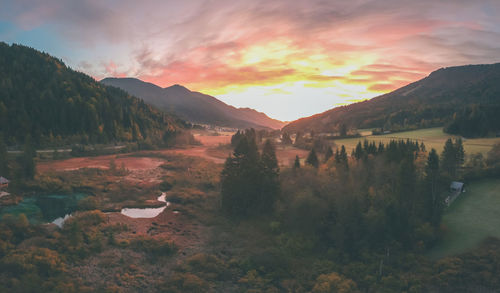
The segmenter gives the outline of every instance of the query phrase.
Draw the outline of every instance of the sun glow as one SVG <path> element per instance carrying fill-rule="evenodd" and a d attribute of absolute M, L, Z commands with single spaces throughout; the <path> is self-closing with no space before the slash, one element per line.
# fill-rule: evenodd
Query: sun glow
<path fill-rule="evenodd" d="M 347 104 L 371 98 L 385 91 L 370 88 L 380 81 L 360 76 L 356 73 L 376 61 L 376 57 L 368 54 L 361 56 L 340 56 L 333 58 L 329 55 L 321 53 L 310 54 L 310 50 L 301 50 L 288 41 L 275 41 L 262 45 L 255 45 L 241 51 L 237 59 L 231 61 L 233 71 L 244 71 L 257 66 L 261 72 L 268 72 L 264 79 L 216 86 L 203 85 L 203 81 L 194 88 L 217 97 L 233 105 L 243 107 L 251 107 L 261 111 L 265 109 L 267 114 L 285 120 L 295 119 L 297 114 L 310 115 L 317 113 L 318 108 L 326 110 L 336 106 Z M 314 103 L 318 107 L 309 109 L 309 103 Z"/>

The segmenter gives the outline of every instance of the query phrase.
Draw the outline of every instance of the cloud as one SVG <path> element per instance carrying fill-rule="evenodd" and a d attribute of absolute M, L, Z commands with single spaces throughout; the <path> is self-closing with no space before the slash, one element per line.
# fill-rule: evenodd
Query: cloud
<path fill-rule="evenodd" d="M 422 0 L 418 1 L 400 0 L 309 0 L 192 0 L 188 1 L 82 0 L 57 1 L 53 0 L 0 0 L 0 19 L 15 24 L 17 30 L 29 30 L 41 27 L 57 35 L 64 42 L 59 45 L 65 48 L 73 66 L 99 78 L 111 75 L 134 76 L 166 87 L 177 82 L 194 89 L 224 96 L 251 92 L 248 88 L 260 85 L 275 88 L 262 90 L 263 93 L 299 93 L 309 100 L 314 89 L 335 87 L 343 90 L 337 95 L 365 98 L 391 90 L 423 77 L 440 67 L 476 63 L 491 63 L 500 61 L 500 2 L 496 0 Z M 299 87 L 308 87 L 312 92 L 298 91 Z M 248 96 L 241 94 L 240 106 Z M 332 96 L 332 105 L 337 103 L 336 96 Z M 325 97 L 321 105 L 328 105 Z M 294 86 L 294 91 L 284 88 Z"/>

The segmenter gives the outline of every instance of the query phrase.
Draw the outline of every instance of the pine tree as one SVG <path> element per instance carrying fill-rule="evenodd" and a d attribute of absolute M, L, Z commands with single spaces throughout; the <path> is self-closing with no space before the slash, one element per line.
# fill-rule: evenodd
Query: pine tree
<path fill-rule="evenodd" d="M 465 157 L 465 151 L 463 145 L 462 139 L 460 138 L 459 138 L 455 141 L 454 148 L 455 146 L 456 158 L 457 169 L 464 165 Z"/>
<path fill-rule="evenodd" d="M 7 154 L 7 147 L 3 140 L 3 136 L 0 132 L 0 176 L 6 177 L 9 176 L 10 170 L 9 170 Z"/>
<path fill-rule="evenodd" d="M 301 165 L 300 167 L 300 160 L 298 155 L 297 154 L 294 162 L 294 169 L 300 169 Z"/>
<path fill-rule="evenodd" d="M 440 223 L 442 210 L 443 205 L 438 193 L 439 166 L 439 157 L 435 149 L 431 149 L 427 161 L 425 169 L 425 191 L 428 195 L 426 202 L 424 206 L 425 210 L 424 213 L 427 213 L 429 218 L 430 222 L 437 226 Z"/>
<path fill-rule="evenodd" d="M 314 167 L 314 168 L 318 168 L 319 164 L 319 162 L 315 151 L 314 148 L 310 151 L 310 152 L 306 160 L 306 163 Z"/>
<path fill-rule="evenodd" d="M 380 154 L 384 152 L 385 151 L 385 147 L 383 143 L 381 142 L 379 142 L 379 144 L 377 152 Z"/>
<path fill-rule="evenodd" d="M 275 201 L 279 193 L 279 169 L 274 146 L 269 139 L 265 142 L 262 155 L 259 154 L 256 142 L 255 131 L 247 130 L 242 136 L 232 155 L 227 158 L 221 176 L 221 209 L 228 215 L 232 217 L 239 218 L 255 214 L 267 213 L 272 211 Z"/>
<path fill-rule="evenodd" d="M 426 150 L 425 144 L 422 142 L 420 145 L 420 150 L 423 152 L 427 151 Z"/>
<path fill-rule="evenodd" d="M 256 152 L 246 136 L 243 136 L 240 140 L 234 151 L 232 156 L 228 157 L 221 175 L 221 205 L 224 212 L 229 215 L 234 217 L 241 216 L 246 216 L 250 209 L 253 208 L 252 204 L 252 200 L 258 193 L 259 170 L 258 165 L 259 161 Z"/>
<path fill-rule="evenodd" d="M 339 150 L 337 147 L 334 158 L 336 163 L 339 163 L 341 160 Z"/>
<path fill-rule="evenodd" d="M 275 147 L 269 139 L 265 141 L 264 146 L 262 151 L 261 160 L 262 175 L 260 197 L 257 204 L 259 212 L 268 213 L 273 210 L 274 204 L 278 196 L 280 188 L 279 175 L 279 170 L 278 161 L 276 156 Z"/>
<path fill-rule="evenodd" d="M 364 157 L 364 152 L 363 147 L 361 143 L 362 142 L 358 142 L 358 143 L 353 153 L 355 158 L 358 160 Z M 365 142 L 367 142 L 366 139 Z"/>
<path fill-rule="evenodd" d="M 441 155 L 441 164 L 444 171 L 449 175 L 453 177 L 456 175 L 457 163 L 457 155 L 456 150 L 451 138 L 447 140 L 445 144 L 444 149 Z"/>
<path fill-rule="evenodd" d="M 231 138 L 231 145 L 234 147 L 236 147 L 241 139 L 243 135 L 240 131 L 239 129 Z"/>
<path fill-rule="evenodd" d="M 32 143 L 31 135 L 27 135 L 25 139 L 24 148 L 22 159 L 22 173 L 23 177 L 30 179 L 33 179 L 36 171 L 36 167 L 35 165 L 34 158 L 36 155 L 36 151 Z"/>
<path fill-rule="evenodd" d="M 328 147 L 326 152 L 325 155 L 324 161 L 327 162 L 332 156 L 333 158 L 333 151 L 331 147 Z"/>
<path fill-rule="evenodd" d="M 347 169 L 348 167 L 348 159 L 346 150 L 344 145 L 342 145 L 341 148 L 341 150 L 339 154 L 339 161 L 337 161 Z"/>
<path fill-rule="evenodd" d="M 404 244 L 409 244 L 410 228 L 411 223 L 415 220 L 411 219 L 415 217 L 416 201 L 417 201 L 416 194 L 416 169 L 413 156 L 407 156 L 402 162 L 400 166 L 397 183 L 396 200 L 397 198 L 399 216 L 398 223 L 395 223 L 397 228 L 396 231 L 396 235 L 402 239 Z"/>

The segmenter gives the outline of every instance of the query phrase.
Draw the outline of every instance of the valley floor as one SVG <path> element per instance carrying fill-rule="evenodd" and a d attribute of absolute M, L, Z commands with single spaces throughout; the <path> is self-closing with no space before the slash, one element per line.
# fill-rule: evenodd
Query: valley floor
<path fill-rule="evenodd" d="M 379 135 L 372 135 L 365 132 L 366 136 L 358 138 L 340 139 L 334 142 L 339 146 L 344 144 L 349 154 L 356 147 L 357 143 L 366 139 L 370 141 L 387 143 L 394 139 L 405 139 L 417 140 L 424 143 L 429 151 L 433 147 L 438 153 L 442 152 L 444 144 L 448 138 L 458 138 L 458 136 L 448 134 L 443 132 L 443 128 L 441 127 L 424 129 Z M 463 139 L 463 143 L 466 154 L 482 153 L 484 157 L 495 143 L 500 143 L 500 137 L 494 138 L 483 138 Z"/>

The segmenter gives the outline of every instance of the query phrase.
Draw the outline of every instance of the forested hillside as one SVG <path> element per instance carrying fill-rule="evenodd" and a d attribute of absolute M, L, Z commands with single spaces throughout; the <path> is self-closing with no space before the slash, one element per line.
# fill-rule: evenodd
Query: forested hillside
<path fill-rule="evenodd" d="M 50 145 L 68 143 L 104 143 L 118 141 L 162 140 L 171 137 L 173 133 L 182 128 L 182 122 L 162 113 L 134 97 L 121 90 L 98 83 L 91 77 L 68 68 L 63 62 L 49 55 L 25 46 L 11 45 L 1 42 L 0 47 L 0 131 L 9 145 L 21 144 L 28 133 L 37 145 Z"/>
<path fill-rule="evenodd" d="M 488 65 L 473 65 L 444 68 L 431 73 L 428 77 L 389 93 L 370 100 L 332 109 L 320 114 L 297 120 L 287 125 L 285 129 L 288 133 L 300 131 L 338 131 L 344 123 L 348 128 L 378 128 L 382 130 L 397 131 L 455 124 L 447 128 L 452 133 L 467 136 L 479 136 L 493 135 L 500 130 L 497 115 L 491 115 L 491 108 L 500 106 L 500 63 Z M 468 121 L 473 121 L 466 128 L 463 124 Z M 487 129 L 483 128 L 487 124 Z"/>

